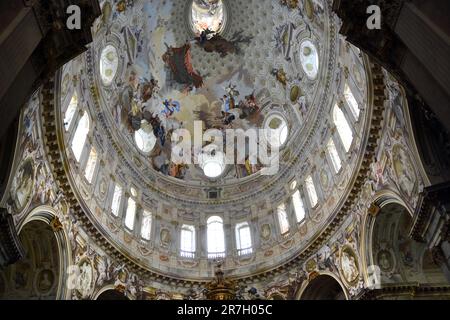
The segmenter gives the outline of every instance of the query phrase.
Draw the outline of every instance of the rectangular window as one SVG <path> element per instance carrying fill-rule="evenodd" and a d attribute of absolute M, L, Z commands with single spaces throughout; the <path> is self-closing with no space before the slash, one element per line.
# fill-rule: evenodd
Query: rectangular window
<path fill-rule="evenodd" d="M 341 110 L 339 106 L 335 105 L 333 113 L 334 125 L 335 123 L 336 128 L 346 151 L 347 152 L 349 151 L 353 140 L 353 133 L 342 110 Z"/>
<path fill-rule="evenodd" d="M 303 202 L 301 198 L 300 192 L 298 189 L 292 196 L 292 201 L 294 208 L 294 209 L 296 216 L 297 222 L 299 223 L 303 221 L 305 217 L 305 210 Z"/>
<path fill-rule="evenodd" d="M 151 240 L 151 230 L 152 220 L 152 216 L 151 212 L 147 211 L 144 211 L 141 228 L 141 236 L 143 239 L 148 241 Z"/>
<path fill-rule="evenodd" d="M 305 181 L 306 185 L 306 187 L 310 202 L 312 207 L 315 207 L 318 203 L 318 198 L 315 186 L 313 180 L 311 176 L 308 176 Z"/>
<path fill-rule="evenodd" d="M 77 128 L 73 137 L 71 145 L 72 150 L 76 160 L 79 162 L 81 158 L 82 153 L 89 131 L 89 117 L 87 113 L 86 111 L 78 123 Z"/>
<path fill-rule="evenodd" d="M 355 118 L 356 119 L 358 119 L 360 114 L 360 111 L 359 106 L 350 88 L 346 82 L 344 92 L 344 96 L 348 105 L 349 105 L 351 111 Z"/>
<path fill-rule="evenodd" d="M 251 233 L 249 225 L 246 221 L 237 225 L 236 226 L 236 239 L 238 254 L 241 255 L 251 254 L 253 250 L 252 249 L 252 244 Z"/>
<path fill-rule="evenodd" d="M 333 139 L 330 139 L 329 144 L 328 142 L 327 148 L 332 164 L 335 173 L 338 173 L 342 166 L 342 163 L 335 145 Z"/>
<path fill-rule="evenodd" d="M 133 230 L 136 213 L 136 202 L 131 198 L 129 198 L 128 201 L 126 214 L 125 219 L 125 225 L 129 230 Z"/>
<path fill-rule="evenodd" d="M 119 213 L 122 195 L 122 188 L 118 185 L 116 185 L 114 191 L 113 198 L 111 206 L 111 211 L 114 216 L 119 216 Z"/>
<path fill-rule="evenodd" d="M 97 153 L 95 149 L 96 148 L 92 148 L 86 165 L 85 172 L 85 176 L 88 182 L 91 183 L 93 178 L 96 167 L 97 161 Z"/>
<path fill-rule="evenodd" d="M 75 114 L 78 108 L 78 100 L 77 93 L 75 92 L 65 113 L 64 124 L 65 130 L 68 131 L 71 125 Z"/>
<path fill-rule="evenodd" d="M 288 233 L 290 229 L 290 227 L 286 210 L 285 204 L 282 204 L 278 206 L 277 211 L 280 228 L 281 234 L 284 235 Z"/>
<path fill-rule="evenodd" d="M 183 225 L 181 231 L 181 241 L 180 246 L 181 252 L 181 256 L 188 258 L 194 258 L 195 253 L 196 249 L 195 232 L 195 227 L 193 226 L 187 225 Z"/>

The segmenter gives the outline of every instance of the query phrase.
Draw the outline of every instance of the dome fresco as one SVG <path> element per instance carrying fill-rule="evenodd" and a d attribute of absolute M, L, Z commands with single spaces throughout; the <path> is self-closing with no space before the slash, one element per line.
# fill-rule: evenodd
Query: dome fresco
<path fill-rule="evenodd" d="M 56 50 L 36 50 L 28 61 L 33 64 L 49 52 L 48 73 L 39 82 L 6 135 L 0 134 L 0 155 L 3 166 L 0 203 L 0 298 L 29 297 L 33 299 L 226 300 L 257 300 L 445 298 L 450 297 L 449 275 L 445 257 L 448 247 L 447 180 L 446 134 L 425 102 L 427 95 L 391 66 L 384 68 L 381 46 L 402 43 L 381 32 L 363 33 L 355 24 L 362 16 L 348 14 L 363 7 L 359 2 L 332 0 L 96 0 L 83 2 L 83 33 L 51 29 L 53 44 L 44 37 L 38 47 Z M 50 1 L 47 7 L 37 0 L 26 9 L 50 12 L 48 20 L 59 26 L 62 1 Z M 7 89 L 6 101 L 23 100 L 22 90 Z M 364 44 L 375 34 L 378 42 L 368 49 Z M 413 8 L 418 4 L 411 3 L 400 11 Z M 439 78 L 426 78 L 430 85 Z M 20 24 L 10 30 L 23 30 Z"/>
<path fill-rule="evenodd" d="M 231 262 L 236 257 L 249 265 L 275 266 L 302 248 L 308 238 L 319 232 L 345 192 L 341 185 L 350 178 L 359 157 L 360 139 L 363 134 L 367 104 L 364 61 L 357 51 L 336 35 L 337 26 L 329 18 L 329 9 L 321 0 L 313 3 L 313 18 L 278 2 L 266 0 L 254 2 L 252 12 L 247 11 L 248 2 L 236 0 L 210 1 L 151 2 L 136 0 L 126 4 L 103 2 L 104 15 L 94 26 L 94 41 L 87 53 L 63 68 L 62 75 L 80 76 L 79 108 L 93 119 L 91 144 L 97 151 L 98 164 L 89 168 L 90 176 L 96 176 L 95 182 L 85 181 L 86 174 L 77 168 L 89 162 L 89 151 L 69 151 L 68 155 L 77 165 L 72 168 L 73 182 L 80 187 L 80 196 L 93 213 L 93 217 L 112 241 L 152 269 L 157 261 L 173 256 L 179 263 L 158 264 L 161 271 L 189 274 L 193 277 L 207 277 L 210 270 L 191 266 L 211 262 L 206 243 L 223 241 L 199 230 L 214 213 L 223 219 L 222 227 L 247 222 L 251 226 L 242 233 L 252 237 L 252 250 L 224 242 L 223 252 L 212 254 Z M 182 253 L 178 231 L 171 220 L 197 230 L 196 253 Z M 350 108 L 341 108 L 333 119 L 333 109 L 340 101 L 331 93 L 345 86 L 350 88 L 359 109 L 357 120 Z M 266 246 L 282 246 L 288 241 L 289 253 L 271 254 L 268 261 Z M 353 75 L 343 75 L 342 65 L 349 65 L 360 73 L 356 82 Z M 193 34 L 186 26 L 197 28 L 196 19 L 207 19 L 202 31 Z M 105 194 L 102 198 L 95 192 L 100 181 Z M 159 217 L 149 226 L 145 213 Z M 328 144 L 332 160 L 321 156 Z M 223 14 L 219 31 L 212 23 Z M 245 275 L 248 269 L 235 269 L 235 275 Z M 342 169 L 336 176 L 336 161 L 342 162 Z M 69 130 L 65 135 L 67 143 L 71 141 L 73 133 Z M 138 195 L 130 195 L 130 188 L 139 190 Z M 277 236 L 279 227 L 284 230 L 282 239 Z M 241 19 L 240 12 L 248 12 L 246 19 Z M 331 194 L 333 201 L 324 202 Z M 184 231 L 186 239 L 193 236 Z M 100 205 L 103 213 L 94 208 Z M 295 236 L 301 230 L 302 237 Z"/>

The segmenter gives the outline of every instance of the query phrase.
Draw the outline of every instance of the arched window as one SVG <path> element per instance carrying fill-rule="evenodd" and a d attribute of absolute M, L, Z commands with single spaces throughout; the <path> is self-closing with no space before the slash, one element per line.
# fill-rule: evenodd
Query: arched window
<path fill-rule="evenodd" d="M 348 84 L 346 82 L 344 92 L 344 96 L 349 106 L 351 111 L 355 118 L 356 119 L 358 119 L 360 114 L 360 109 L 358 104 Z"/>
<path fill-rule="evenodd" d="M 337 173 L 338 173 L 342 166 L 342 162 L 339 156 L 338 152 L 334 143 L 332 137 L 327 145 L 327 150 L 331 160 L 333 168 L 336 174 Z"/>
<path fill-rule="evenodd" d="M 66 131 L 68 131 L 71 125 L 75 114 L 78 108 L 78 97 L 76 92 L 75 91 L 68 106 L 64 116 L 64 127 Z"/>
<path fill-rule="evenodd" d="M 281 234 L 284 235 L 288 233 L 290 229 L 290 227 L 286 210 L 286 208 L 285 204 L 280 204 L 277 208 L 277 212 L 280 229 Z"/>
<path fill-rule="evenodd" d="M 71 147 L 76 160 L 79 162 L 81 158 L 82 152 L 89 132 L 89 128 L 90 124 L 89 117 L 87 112 L 84 112 L 84 113 L 78 124 L 77 128 L 73 137 Z"/>
<path fill-rule="evenodd" d="M 122 187 L 117 184 L 116 185 L 114 191 L 111 207 L 111 211 L 114 216 L 119 216 L 119 213 L 122 195 Z"/>
<path fill-rule="evenodd" d="M 85 176 L 88 182 L 91 183 L 93 178 L 97 163 L 97 160 L 98 158 L 96 149 L 93 147 L 92 146 L 91 151 L 86 165 L 85 172 Z"/>
<path fill-rule="evenodd" d="M 135 200 L 130 197 L 128 200 L 127 208 L 125 218 L 125 225 L 129 230 L 133 230 L 134 226 L 135 219 L 136 215 L 136 209 L 137 209 Z"/>
<path fill-rule="evenodd" d="M 113 81 L 118 70 L 119 63 L 119 59 L 117 51 L 115 47 L 111 45 L 107 45 L 101 52 L 100 61 L 100 74 L 103 84 L 107 86 L 111 85 Z"/>
<path fill-rule="evenodd" d="M 311 176 L 308 176 L 305 181 L 307 193 L 308 193 L 309 199 L 312 207 L 315 207 L 318 203 L 318 198 L 315 186 L 313 180 Z"/>
<path fill-rule="evenodd" d="M 353 134 L 351 129 L 347 121 L 343 112 L 339 107 L 340 106 L 336 105 L 334 106 L 333 115 L 333 120 L 344 147 L 347 152 L 348 152 L 351 146 L 351 144 L 353 140 Z"/>
<path fill-rule="evenodd" d="M 223 257 L 225 256 L 225 240 L 224 236 L 223 221 L 221 217 L 215 216 L 211 216 L 207 221 L 207 242 L 208 258 L 213 259 Z"/>
<path fill-rule="evenodd" d="M 148 241 L 151 240 L 151 235 L 152 217 L 152 213 L 146 210 L 144 210 L 142 219 L 141 230 L 141 236 L 143 239 Z"/>
<path fill-rule="evenodd" d="M 253 250 L 252 249 L 252 243 L 250 227 L 248 223 L 247 222 L 243 222 L 243 223 L 238 224 L 237 223 L 235 233 L 236 231 L 236 239 L 238 254 L 240 255 L 244 255 L 251 254 Z"/>
<path fill-rule="evenodd" d="M 194 226 L 190 225 L 183 225 L 181 229 L 180 244 L 180 253 L 182 257 L 190 258 L 194 258 L 196 249 L 195 228 Z"/>
<path fill-rule="evenodd" d="M 297 190 L 296 191 L 292 196 L 292 201 L 296 217 L 298 223 L 302 222 L 304 219 L 306 214 L 303 202 L 301 198 L 300 192 L 301 191 Z"/>

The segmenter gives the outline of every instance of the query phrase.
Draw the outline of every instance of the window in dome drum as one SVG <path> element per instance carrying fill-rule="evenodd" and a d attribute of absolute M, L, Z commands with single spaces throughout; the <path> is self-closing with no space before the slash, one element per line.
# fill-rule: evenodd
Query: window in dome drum
<path fill-rule="evenodd" d="M 219 198 L 219 192 L 216 190 L 209 190 L 208 193 L 208 198 L 211 199 L 215 199 Z"/>

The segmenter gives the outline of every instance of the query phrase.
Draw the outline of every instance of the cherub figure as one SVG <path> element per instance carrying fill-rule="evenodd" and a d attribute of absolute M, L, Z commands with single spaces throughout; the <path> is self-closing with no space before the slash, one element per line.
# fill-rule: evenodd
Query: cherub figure
<path fill-rule="evenodd" d="M 180 112 L 181 108 L 180 104 L 178 101 L 174 101 L 171 99 L 166 99 L 163 103 L 163 104 L 165 107 L 165 109 L 163 111 L 167 118 L 171 116 L 176 112 Z"/>
<path fill-rule="evenodd" d="M 276 77 L 277 81 L 280 82 L 285 88 L 287 85 L 287 76 L 285 72 L 282 68 L 280 69 L 278 69 L 274 68 L 271 73 L 272 75 Z"/>

